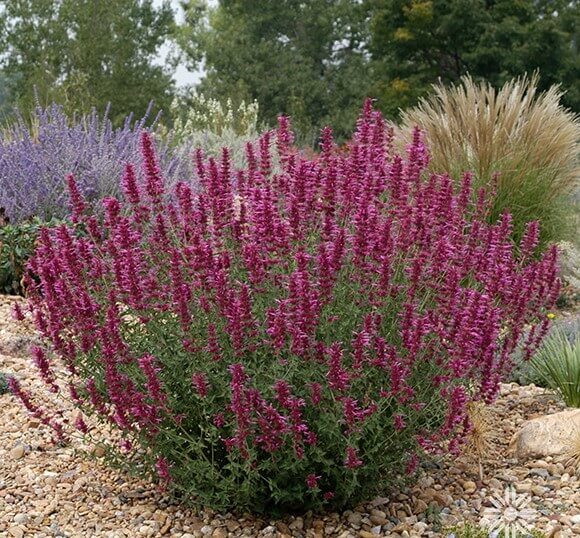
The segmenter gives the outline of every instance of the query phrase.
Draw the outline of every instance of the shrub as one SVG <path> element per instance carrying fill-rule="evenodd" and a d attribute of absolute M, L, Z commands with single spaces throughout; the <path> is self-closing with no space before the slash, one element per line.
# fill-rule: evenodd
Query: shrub
<path fill-rule="evenodd" d="M 142 135 L 146 183 L 136 183 L 134 167 L 127 165 L 123 179 L 125 201 L 107 198 L 103 223 L 85 212 L 85 205 L 71 179 L 74 220 L 88 232 L 84 238 L 65 226 L 41 232 L 40 245 L 29 267 L 41 280 L 31 284 L 30 309 L 40 331 L 50 340 L 56 356 L 34 350 L 41 377 L 54 390 L 63 382 L 80 410 L 118 428 L 121 447 L 111 446 L 111 458 L 133 462 L 142 473 L 155 475 L 172 492 L 200 505 L 265 511 L 350 506 L 411 475 L 425 454 L 432 451 L 458 452 L 469 426 L 465 410 L 470 401 L 492 401 L 510 364 L 510 356 L 527 324 L 537 327 L 526 343 L 537 346 L 549 324 L 545 314 L 558 296 L 554 247 L 538 259 L 532 257 L 539 226 L 532 222 L 517 257 L 510 242 L 511 220 L 507 213 L 497 225 L 485 224 L 485 193 L 473 204 L 468 173 L 456 193 L 447 175 L 422 176 L 428 155 L 418 133 L 404 158 L 393 154 L 382 117 L 368 102 L 349 147 L 338 151 L 329 129 L 324 130 L 321 154 L 307 159 L 292 149 L 288 120 L 282 117 L 276 135 L 277 154 L 270 154 L 272 132 L 265 133 L 255 148 L 248 148 L 248 166 L 233 174 L 226 150 L 220 160 L 196 158 L 202 189 L 196 196 L 187 182 L 176 185 L 176 203 L 164 199 L 162 179 L 147 132 Z M 58 437 L 66 434 L 58 416 L 43 410 L 15 382 L 13 390 L 32 411 L 54 426 Z M 52 362 L 61 359 L 71 375 L 57 382 Z M 76 427 L 87 432 L 86 421 L 78 419 Z"/>
<path fill-rule="evenodd" d="M 171 144 L 175 145 L 183 161 L 197 148 L 202 148 L 207 156 L 219 157 L 224 146 L 228 148 L 233 165 L 239 168 L 245 164 L 245 152 L 247 144 L 256 140 L 259 132 L 258 123 L 258 102 L 247 104 L 243 101 L 235 108 L 229 99 L 225 105 L 214 99 L 204 97 L 203 94 L 196 94 L 188 100 L 182 101 L 176 99 L 172 106 L 172 114 L 175 118 L 172 130 L 167 134 Z"/>
<path fill-rule="evenodd" d="M 580 317 L 572 321 L 554 328 L 531 360 L 530 365 L 533 375 L 541 380 L 545 386 L 556 391 L 568 407 L 580 407 Z"/>
<path fill-rule="evenodd" d="M 63 222 L 55 219 L 49 222 L 44 222 L 37 218 L 35 218 L 16 224 L 7 223 L 0 226 L 0 292 L 10 294 L 23 294 L 22 280 L 24 275 L 27 262 L 34 252 L 40 228 L 44 226 L 55 226 Z"/>
<path fill-rule="evenodd" d="M 38 217 L 44 220 L 66 217 L 70 212 L 67 200 L 65 176 L 74 172 L 80 188 L 87 201 L 92 204 L 103 197 L 118 194 L 118 179 L 123 169 L 123 162 L 139 159 L 139 136 L 146 128 L 147 117 L 132 124 L 132 118 L 127 118 L 122 128 L 114 129 L 106 114 L 101 119 L 94 110 L 90 116 L 69 119 L 60 106 L 54 105 L 46 109 L 37 108 L 28 123 L 20 114 L 14 123 L 3 130 L 0 137 L 0 207 L 4 207 L 11 222 L 17 223 L 32 217 Z M 162 160 L 166 167 L 166 173 L 171 180 L 180 174 L 180 161 L 170 157 L 167 149 L 162 149 Z"/>
<path fill-rule="evenodd" d="M 8 383 L 9 375 L 1 371 L 0 372 L 0 396 L 9 392 L 9 385 Z"/>
<path fill-rule="evenodd" d="M 467 76 L 457 87 L 434 86 L 435 94 L 422 100 L 417 107 L 404 113 L 402 119 L 403 130 L 410 133 L 415 125 L 420 125 L 425 132 L 426 141 L 432 152 L 431 169 L 436 172 L 445 171 L 459 178 L 465 170 L 473 170 L 476 185 L 490 185 L 497 175 L 496 194 L 490 216 L 494 222 L 508 209 L 512 214 L 515 240 L 520 241 L 528 221 L 537 220 L 543 224 L 539 243 L 543 249 L 548 243 L 567 238 L 573 230 L 572 213 L 576 210 L 571 195 L 577 189 L 580 170 L 578 158 L 580 134 L 580 121 L 578 116 L 560 106 L 561 91 L 557 87 L 537 96 L 537 76 L 525 78 L 510 81 L 497 91 L 488 83 L 476 84 Z"/>

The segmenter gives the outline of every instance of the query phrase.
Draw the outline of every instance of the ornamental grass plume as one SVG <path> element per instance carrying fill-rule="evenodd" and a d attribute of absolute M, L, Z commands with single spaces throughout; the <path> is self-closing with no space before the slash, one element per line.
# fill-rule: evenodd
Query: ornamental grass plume
<path fill-rule="evenodd" d="M 109 449 L 185 501 L 217 508 L 268 512 L 352 505 L 409 478 L 429 452 L 460 452 L 470 427 L 467 409 L 472 402 L 492 402 L 526 326 L 533 326 L 524 345 L 535 350 L 549 326 L 546 315 L 559 294 L 555 247 L 535 257 L 539 228 L 532 222 L 519 250 L 511 245 L 512 219 L 507 212 L 496 225 L 485 221 L 490 203 L 481 190 L 475 203 L 468 172 L 457 189 L 448 175 L 425 173 L 430 156 L 418 130 L 404 155 L 394 154 L 391 133 L 368 101 L 350 143 L 339 151 L 328 128 L 323 131 L 321 154 L 307 157 L 294 150 L 288 118 L 281 118 L 279 127 L 247 147 L 247 167 L 233 169 L 227 149 L 218 160 L 196 153 L 198 192 L 188 183 L 177 184 L 175 198 L 164 196 L 162 175 L 148 133 L 142 133 L 143 179 L 136 182 L 134 166 L 127 164 L 122 181 L 125 199 L 105 198 L 102 221 L 87 211 L 75 214 L 76 225 L 43 230 L 30 269 L 39 282 L 30 282 L 29 308 L 39 330 L 52 345 L 52 354 L 36 358 L 43 378 L 52 386 L 56 361 L 62 362 L 69 374 L 58 381 L 82 411 L 118 428 L 124 443 Z M 15 392 L 35 411 L 32 395 Z M 65 430 L 58 416 L 45 418 Z"/>
<path fill-rule="evenodd" d="M 559 104 L 563 93 L 556 85 L 544 93 L 537 93 L 538 75 L 511 80 L 498 90 L 487 83 L 476 84 L 469 76 L 463 77 L 460 84 L 453 87 L 435 85 L 433 95 L 423 99 L 418 106 L 402 113 L 402 129 L 409 139 L 415 126 L 420 124 L 431 151 L 430 171 L 449 173 L 459 181 L 464 171 L 473 171 L 475 187 L 495 185 L 496 193 L 490 213 L 493 222 L 497 221 L 506 210 L 512 213 L 515 241 L 520 240 L 529 221 L 536 220 L 542 223 L 540 247 L 545 248 L 549 243 L 573 237 L 579 221 L 574 216 L 578 209 L 572 196 L 580 192 L 580 117 Z"/>

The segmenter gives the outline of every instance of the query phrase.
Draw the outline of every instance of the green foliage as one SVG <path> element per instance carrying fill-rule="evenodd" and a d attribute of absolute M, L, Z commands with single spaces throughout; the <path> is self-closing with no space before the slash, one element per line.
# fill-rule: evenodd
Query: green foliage
<path fill-rule="evenodd" d="M 24 292 L 21 282 L 25 272 L 27 262 L 34 252 L 39 231 L 42 226 L 55 226 L 61 222 L 53 219 L 49 222 L 44 222 L 38 218 L 34 218 L 25 222 L 14 224 L 6 224 L 0 227 L 0 293 L 17 294 L 21 294 Z"/>
<path fill-rule="evenodd" d="M 366 4 L 347 0 L 312 0 L 308 2 L 297 0 L 283 0 L 275 2 L 256 2 L 252 0 L 222 1 L 214 8 L 204 8 L 204 3 L 194 0 L 184 3 L 187 10 L 186 25 L 181 27 L 178 38 L 190 61 L 196 64 L 202 51 L 207 73 L 200 87 L 204 93 L 224 102 L 229 98 L 235 103 L 258 101 L 260 105 L 260 120 L 272 126 L 279 114 L 291 115 L 302 140 L 310 144 L 316 139 L 319 125 L 332 123 L 338 136 L 345 135 L 354 123 L 360 105 L 368 90 L 368 62 L 364 53 Z M 201 50 L 190 45 L 196 42 L 200 44 Z"/>
<path fill-rule="evenodd" d="M 497 88 L 513 77 L 541 70 L 540 90 L 546 90 L 553 84 L 561 83 L 567 92 L 563 101 L 564 105 L 580 112 L 578 33 L 580 14 L 580 3 L 563 0 L 538 1 L 532 0 L 499 0 L 492 2 L 484 0 L 368 0 L 372 7 L 371 14 L 370 43 L 375 79 L 374 93 L 380 98 L 379 106 L 390 115 L 397 114 L 399 108 L 406 108 L 430 92 L 430 85 L 440 80 L 445 84 L 456 82 L 467 73 L 479 80 L 486 80 Z"/>
<path fill-rule="evenodd" d="M 55 101 L 66 105 L 68 110 L 87 112 L 95 105 L 101 112 L 111 101 L 113 120 L 120 120 L 130 113 L 144 114 L 150 101 L 154 99 L 161 108 L 169 105 L 172 86 L 171 78 L 164 68 L 152 63 L 173 25 L 173 14 L 168 2 L 156 8 L 151 0 L 116 0 L 112 2 L 97 2 L 93 0 L 5 0 L 0 15 L 0 49 L 4 53 L 0 59 L 0 66 L 10 78 L 13 100 L 24 110 L 33 109 L 37 97 L 43 105 Z"/>
<path fill-rule="evenodd" d="M 554 329 L 531 360 L 530 365 L 533 373 L 549 388 L 557 392 L 559 396 L 563 399 L 567 406 L 580 408 L 580 319 L 576 319 L 569 328 L 558 327 Z"/>
<path fill-rule="evenodd" d="M 0 396 L 9 392 L 8 379 L 8 374 L 4 373 L 5 372 L 0 371 Z"/>
<path fill-rule="evenodd" d="M 414 127 L 419 124 L 424 131 L 431 156 L 430 167 L 433 172 L 448 172 L 459 178 L 464 170 L 473 170 L 477 187 L 495 188 L 495 193 L 490 217 L 495 222 L 507 210 L 513 215 L 514 239 L 518 243 L 524 233 L 527 223 L 534 220 L 541 222 L 540 247 L 571 237 L 575 220 L 572 216 L 576 210 L 571 195 L 578 187 L 579 167 L 580 117 L 561 106 L 562 93 L 556 86 L 543 93 L 538 93 L 538 77 L 510 80 L 498 91 L 488 83 L 477 84 L 469 77 L 463 78 L 460 85 L 454 87 L 436 86 L 434 94 L 422 100 L 418 106 L 403 113 L 402 128 L 409 138 Z"/>

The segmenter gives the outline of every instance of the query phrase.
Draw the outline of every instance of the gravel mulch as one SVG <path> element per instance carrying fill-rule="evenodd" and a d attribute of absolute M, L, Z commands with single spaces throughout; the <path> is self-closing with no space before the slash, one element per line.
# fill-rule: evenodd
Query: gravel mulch
<path fill-rule="evenodd" d="M 67 446 L 55 446 L 47 429 L 30 417 L 10 394 L 0 395 L 0 538 L 94 537 L 121 538 L 166 536 L 176 538 L 246 536 L 319 538 L 327 536 L 345 538 L 443 536 L 446 527 L 465 522 L 478 524 L 486 507 L 491 507 L 494 496 L 502 495 L 507 485 L 513 485 L 519 494 L 528 496 L 537 517 L 535 526 L 553 538 L 580 535 L 580 480 L 575 469 L 552 459 L 518 462 L 509 455 L 509 443 L 514 432 L 527 419 L 561 410 L 563 405 L 539 387 L 505 384 L 498 400 L 487 413 L 489 444 L 480 467 L 476 457 L 449 458 L 424 470 L 415 485 L 388 498 L 382 497 L 343 513 L 298 514 L 277 520 L 217 513 L 207 510 L 198 512 L 173 504 L 153 486 L 106 467 L 100 460 L 101 447 L 78 440 Z M 0 371 L 17 375 L 24 386 L 52 398 L 37 379 L 26 350 L 36 338 L 31 329 L 10 319 L 10 306 L 17 298 L 0 297 Z M 65 403 L 66 413 L 75 412 Z"/>

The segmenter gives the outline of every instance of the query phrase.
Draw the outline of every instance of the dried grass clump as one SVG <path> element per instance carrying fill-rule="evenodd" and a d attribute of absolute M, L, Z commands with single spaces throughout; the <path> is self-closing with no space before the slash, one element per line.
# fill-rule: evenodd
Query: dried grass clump
<path fill-rule="evenodd" d="M 483 480 L 483 467 L 482 463 L 485 458 L 490 452 L 492 447 L 491 443 L 492 427 L 489 416 L 489 410 L 484 403 L 477 401 L 469 402 L 467 410 L 471 428 L 469 432 L 464 450 L 464 454 L 477 460 L 480 480 Z"/>
<path fill-rule="evenodd" d="M 537 91 L 538 76 L 513 79 L 498 90 L 487 83 L 476 83 L 468 76 L 463 78 L 461 84 L 454 87 L 434 85 L 434 94 L 422 100 L 419 105 L 403 114 L 401 130 L 408 134 L 416 124 L 424 130 L 431 153 L 431 169 L 438 172 L 445 171 L 459 177 L 464 170 L 473 170 L 478 186 L 491 186 L 497 175 L 497 193 L 492 214 L 494 219 L 509 207 L 514 217 L 514 238 L 519 240 L 528 221 L 540 220 L 542 224 L 542 244 L 567 238 L 577 224 L 573 214 L 575 208 L 571 195 L 578 192 L 580 176 L 579 145 L 580 141 L 580 117 L 559 104 L 563 92 L 556 85 L 543 94 Z"/>

